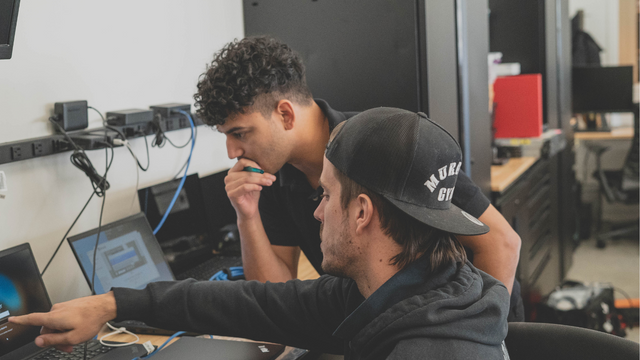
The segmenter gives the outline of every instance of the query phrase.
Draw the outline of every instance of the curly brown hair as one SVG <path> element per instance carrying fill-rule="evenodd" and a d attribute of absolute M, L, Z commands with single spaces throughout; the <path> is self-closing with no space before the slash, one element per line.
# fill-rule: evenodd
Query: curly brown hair
<path fill-rule="evenodd" d="M 312 100 L 312 95 L 306 84 L 305 70 L 301 57 L 284 43 L 267 36 L 256 36 L 234 41 L 224 46 L 215 56 L 211 63 L 200 77 L 197 85 L 198 91 L 194 96 L 197 114 L 204 123 L 213 126 L 224 124 L 227 119 L 236 115 L 259 111 L 265 118 L 270 115 L 278 101 L 284 98 L 303 105 L 308 105 Z"/>

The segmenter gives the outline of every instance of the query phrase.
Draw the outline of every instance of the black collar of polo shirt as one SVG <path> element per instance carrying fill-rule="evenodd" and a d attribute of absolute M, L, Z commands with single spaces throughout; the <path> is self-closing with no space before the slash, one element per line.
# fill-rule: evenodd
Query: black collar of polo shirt
<path fill-rule="evenodd" d="M 294 191 L 309 191 L 310 188 L 313 192 L 310 196 L 310 200 L 316 198 L 323 193 L 318 189 L 313 190 L 309 185 L 305 176 L 301 171 L 289 164 L 285 164 L 279 171 L 279 183 L 281 187 L 288 186 Z M 329 123 L 330 132 L 340 123 L 346 120 L 348 118 L 345 114 L 330 107 L 326 101 L 322 99 L 314 99 L 314 100 L 326 117 Z"/>

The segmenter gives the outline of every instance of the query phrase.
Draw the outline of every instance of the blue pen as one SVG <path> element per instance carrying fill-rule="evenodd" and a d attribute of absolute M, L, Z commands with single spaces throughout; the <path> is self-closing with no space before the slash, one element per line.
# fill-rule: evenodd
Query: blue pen
<path fill-rule="evenodd" d="M 264 174 L 264 170 L 263 170 L 249 166 L 245 166 L 242 171 L 250 172 L 261 173 L 259 174 Z"/>

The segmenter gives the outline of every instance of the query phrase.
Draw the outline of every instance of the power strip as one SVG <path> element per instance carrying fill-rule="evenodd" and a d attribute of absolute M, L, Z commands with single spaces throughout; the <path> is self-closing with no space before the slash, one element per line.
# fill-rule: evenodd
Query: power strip
<path fill-rule="evenodd" d="M 63 135 L 58 134 L 42 137 L 22 140 L 0 144 L 0 164 L 4 164 L 19 161 L 70 151 L 73 149 Z M 153 127 L 150 123 L 139 123 L 130 125 L 116 126 L 111 126 L 122 132 L 127 139 L 131 139 L 154 134 Z M 167 118 L 161 118 L 159 121 L 162 131 L 166 132 L 188 128 L 190 127 L 189 122 L 184 116 L 178 115 L 172 115 Z M 91 145 L 98 142 L 94 135 L 104 134 L 106 128 L 98 128 L 74 132 L 68 134 L 73 138 L 82 138 L 86 139 L 93 138 L 94 141 L 87 140 L 92 148 L 84 149 L 88 151 L 106 147 L 102 146 Z M 192 118 L 196 126 L 205 124 L 200 119 L 192 115 Z M 106 131 L 113 136 L 112 132 L 108 130 Z"/>

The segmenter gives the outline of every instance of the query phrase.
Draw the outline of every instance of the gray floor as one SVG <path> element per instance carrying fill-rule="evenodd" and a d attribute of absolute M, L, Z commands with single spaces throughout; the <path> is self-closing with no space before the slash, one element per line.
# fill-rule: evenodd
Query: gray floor
<path fill-rule="evenodd" d="M 592 282 L 609 282 L 615 287 L 625 292 L 632 298 L 640 298 L 639 288 L 640 280 L 640 253 L 639 238 L 609 241 L 604 249 L 597 249 L 595 239 L 582 242 L 574 254 L 572 267 L 567 275 L 567 279 Z M 605 203 L 604 219 L 613 222 L 625 221 L 638 218 L 638 206 L 612 206 Z M 634 328 L 628 331 L 627 338 L 640 343 L 640 332 L 638 328 Z M 625 298 L 621 292 L 615 291 L 616 298 Z"/>

